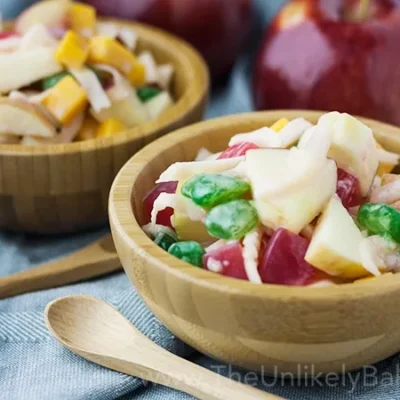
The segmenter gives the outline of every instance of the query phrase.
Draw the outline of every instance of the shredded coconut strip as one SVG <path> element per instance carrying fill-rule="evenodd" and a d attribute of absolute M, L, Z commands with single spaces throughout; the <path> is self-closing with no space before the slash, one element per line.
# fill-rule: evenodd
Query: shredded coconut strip
<path fill-rule="evenodd" d="M 205 161 L 212 153 L 208 150 L 207 149 L 202 147 L 203 148 L 200 148 L 194 161 Z"/>
<path fill-rule="evenodd" d="M 153 204 L 153 208 L 151 212 L 151 222 L 152 230 L 155 226 L 158 213 L 169 207 L 174 208 L 176 207 L 177 201 L 177 197 L 175 193 L 161 193 L 154 202 Z"/>
<path fill-rule="evenodd" d="M 296 118 L 288 123 L 278 134 L 281 140 L 282 147 L 286 148 L 292 145 L 298 141 L 307 130 L 313 127 L 313 124 L 303 118 Z"/>
<path fill-rule="evenodd" d="M 165 64 L 158 66 L 157 71 L 158 79 L 158 83 L 162 88 L 166 90 L 169 86 L 171 82 L 174 72 L 174 67 L 170 64 Z"/>
<path fill-rule="evenodd" d="M 146 51 L 141 53 L 138 57 L 138 59 L 145 67 L 146 82 L 151 83 L 158 82 L 158 72 L 157 65 L 152 54 L 148 51 Z"/>
<path fill-rule="evenodd" d="M 229 146 L 232 146 L 238 143 L 245 142 L 249 142 L 254 144 L 262 148 L 279 148 L 281 145 L 281 140 L 278 134 L 273 130 L 267 127 L 263 127 L 259 129 L 251 132 L 237 134 L 232 137 L 229 142 Z"/>
<path fill-rule="evenodd" d="M 222 152 L 214 153 L 210 152 L 208 149 L 201 147 L 203 148 L 200 148 L 194 161 L 198 162 L 199 161 L 210 161 L 217 160 L 219 156 Z"/>
<path fill-rule="evenodd" d="M 389 152 L 383 149 L 377 149 L 378 160 L 382 163 L 393 165 L 397 165 L 399 163 L 400 159 L 400 155 L 399 155 L 395 153 Z"/>
<path fill-rule="evenodd" d="M 73 76 L 80 84 L 86 93 L 90 103 L 93 109 L 97 112 L 107 108 L 111 107 L 111 102 L 101 84 L 93 71 L 87 68 L 83 68 L 79 69 L 75 68 L 70 68 L 69 71 Z"/>
<path fill-rule="evenodd" d="M 138 37 L 136 33 L 133 29 L 124 27 L 121 27 L 119 31 L 117 37 L 122 41 L 124 45 L 132 51 L 135 49 L 137 43 Z"/>
<path fill-rule="evenodd" d="M 286 148 L 292 145 L 299 140 L 304 133 L 313 126 L 312 124 L 303 118 L 298 118 L 291 121 L 278 133 L 268 127 L 261 128 L 252 132 L 238 134 L 232 137 L 229 143 L 229 146 L 242 142 L 250 142 L 262 148 Z"/>
<path fill-rule="evenodd" d="M 260 234 L 258 230 L 249 233 L 244 237 L 243 242 L 243 255 L 245 270 L 248 278 L 250 282 L 260 284 L 262 283 L 261 278 L 258 271 L 258 257 L 261 241 Z"/>
<path fill-rule="evenodd" d="M 370 201 L 373 202 L 385 203 L 390 204 L 400 199 L 400 180 L 399 178 L 383 186 L 374 188 L 372 191 L 370 198 Z"/>
<path fill-rule="evenodd" d="M 121 100 L 128 97 L 132 94 L 133 89 L 126 79 L 115 68 L 105 64 L 95 64 L 93 67 L 101 71 L 106 71 L 112 75 L 114 85 L 108 90 L 111 101 L 114 102 Z"/>
<path fill-rule="evenodd" d="M 235 167 L 246 158 L 242 155 L 241 157 L 237 157 L 215 160 L 198 161 L 182 162 L 177 162 L 169 166 L 160 176 L 156 183 L 164 182 L 169 181 L 179 181 L 183 179 L 188 179 L 192 176 L 199 173 L 219 173 Z"/>

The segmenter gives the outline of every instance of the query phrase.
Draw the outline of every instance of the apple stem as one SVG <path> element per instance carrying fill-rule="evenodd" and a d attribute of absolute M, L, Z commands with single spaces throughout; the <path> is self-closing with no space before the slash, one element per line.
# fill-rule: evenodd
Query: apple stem
<path fill-rule="evenodd" d="M 368 18 L 369 14 L 369 10 L 371 2 L 371 0 L 360 0 L 357 12 L 357 19 L 361 21 L 365 20 Z"/>

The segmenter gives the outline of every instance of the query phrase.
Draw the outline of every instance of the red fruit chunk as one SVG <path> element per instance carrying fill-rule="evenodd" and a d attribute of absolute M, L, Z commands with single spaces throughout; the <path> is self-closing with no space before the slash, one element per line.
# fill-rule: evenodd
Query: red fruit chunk
<path fill-rule="evenodd" d="M 19 36 L 18 33 L 14 32 L 10 31 L 12 32 L 0 32 L 0 40 L 5 39 L 16 36 Z"/>
<path fill-rule="evenodd" d="M 146 195 L 143 200 L 143 205 L 146 222 L 150 222 L 151 217 L 151 213 L 155 201 L 161 193 L 175 193 L 177 186 L 178 182 L 174 181 L 164 182 L 158 184 L 149 191 Z M 173 209 L 169 207 L 164 210 L 158 213 L 156 223 L 165 226 L 172 227 L 171 222 L 171 217 L 173 214 Z"/>
<path fill-rule="evenodd" d="M 248 142 L 241 142 L 227 148 L 218 158 L 218 159 L 231 158 L 240 156 L 245 155 L 248 150 L 260 148 L 256 145 L 252 143 Z"/>
<path fill-rule="evenodd" d="M 309 245 L 309 241 L 302 237 L 285 229 L 278 229 L 269 240 L 266 248 L 262 256 L 259 271 L 262 281 L 266 283 L 304 286 L 313 283 L 317 280 L 318 270 L 304 260 L 305 254 Z"/>
<path fill-rule="evenodd" d="M 234 278 L 248 280 L 247 275 L 245 271 L 244 262 L 242 254 L 242 246 L 238 243 L 231 243 L 210 251 L 206 253 L 203 257 L 203 264 L 206 270 L 213 270 L 210 264 L 210 268 L 208 264 L 212 259 L 211 263 L 212 262 L 220 262 L 221 271 L 217 273 Z"/>
<path fill-rule="evenodd" d="M 337 194 L 341 200 L 343 205 L 347 209 L 357 206 L 361 204 L 361 197 L 359 179 L 342 169 L 338 168 Z"/>

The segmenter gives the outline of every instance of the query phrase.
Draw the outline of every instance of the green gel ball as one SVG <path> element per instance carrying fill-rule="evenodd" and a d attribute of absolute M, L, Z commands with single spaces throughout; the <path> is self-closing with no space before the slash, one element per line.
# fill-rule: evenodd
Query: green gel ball
<path fill-rule="evenodd" d="M 161 91 L 159 88 L 153 87 L 144 87 L 137 89 L 137 94 L 139 98 L 143 103 L 148 101 L 158 95 Z"/>
<path fill-rule="evenodd" d="M 203 264 L 202 260 L 205 253 L 205 251 L 201 245 L 197 242 L 193 241 L 185 241 L 181 242 L 175 243 L 169 247 L 168 252 L 178 258 L 195 266 L 202 268 Z"/>
<path fill-rule="evenodd" d="M 400 243 L 400 212 L 386 204 L 380 203 L 366 203 L 360 207 L 357 216 L 357 222 L 361 228 L 366 229 L 369 235 L 380 235 L 388 238 L 392 238 L 395 242 Z"/>
<path fill-rule="evenodd" d="M 219 174 L 199 174 L 186 181 L 181 190 L 182 194 L 186 197 L 191 198 L 193 202 L 202 207 L 210 208 L 220 204 L 228 202 L 232 200 L 241 198 L 245 194 L 251 190 L 250 185 L 245 181 L 227 175 Z"/>
<path fill-rule="evenodd" d="M 156 236 L 153 242 L 166 251 L 168 251 L 169 247 L 175 243 L 176 243 L 176 238 L 175 238 L 167 233 L 163 232 L 159 232 Z"/>
<path fill-rule="evenodd" d="M 228 240 L 235 239 L 240 239 L 255 228 L 259 222 L 258 214 L 256 210 L 249 201 L 241 199 L 239 200 L 235 200 L 219 205 L 211 209 L 206 218 L 205 223 L 208 233 L 214 237 Z"/>
<path fill-rule="evenodd" d="M 62 71 L 62 72 L 49 76 L 43 79 L 42 83 L 43 85 L 43 89 L 46 90 L 47 90 L 53 87 L 61 80 L 64 78 L 64 77 L 72 75 L 70 73 L 66 71 Z"/>

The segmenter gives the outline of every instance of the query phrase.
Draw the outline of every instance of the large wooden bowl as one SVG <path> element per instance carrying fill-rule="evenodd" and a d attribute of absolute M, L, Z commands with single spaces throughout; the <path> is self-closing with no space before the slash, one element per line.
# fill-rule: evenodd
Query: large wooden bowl
<path fill-rule="evenodd" d="M 288 287 L 268 284 L 258 285 L 225 277 L 194 267 L 175 258 L 155 245 L 139 228 L 143 222 L 142 198 L 163 170 L 173 162 L 193 160 L 199 148 L 204 146 L 214 152 L 223 150 L 232 135 L 269 125 L 282 116 L 292 118 L 303 116 L 314 123 L 322 113 L 302 111 L 274 111 L 239 115 L 212 120 L 184 128 L 156 141 L 131 158 L 118 175 L 111 190 L 109 205 L 109 213 L 114 241 L 123 266 L 131 281 L 154 314 L 177 336 L 198 350 L 215 358 L 249 369 L 271 374 L 281 371 L 304 374 L 348 371 L 383 359 L 400 350 L 400 274 L 381 277 L 369 283 L 349 284 L 323 288 Z M 363 121 L 373 129 L 377 138 L 390 150 L 400 152 L 400 129 L 385 124 L 364 119 Z"/>
<path fill-rule="evenodd" d="M 0 228 L 19 231 L 27 231 L 40 233 L 69 232 L 97 226 L 107 222 L 107 204 L 110 187 L 117 172 L 132 155 L 146 144 L 166 133 L 202 119 L 205 108 L 209 87 L 208 70 L 203 60 L 193 48 L 183 41 L 158 29 L 137 23 L 117 22 L 123 25 L 130 25 L 139 35 L 138 50 L 149 49 L 160 63 L 172 63 L 176 71 L 173 83 L 173 94 L 177 100 L 176 104 L 164 113 L 157 119 L 110 138 L 92 140 L 62 145 L 31 146 L 11 145 L 0 145 Z"/>

